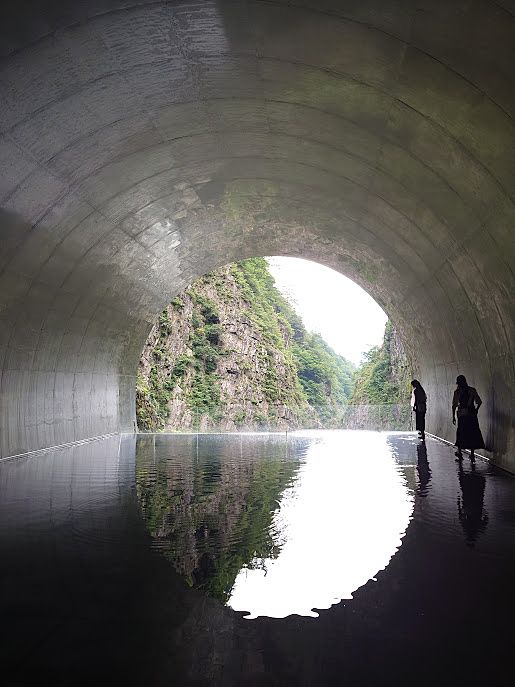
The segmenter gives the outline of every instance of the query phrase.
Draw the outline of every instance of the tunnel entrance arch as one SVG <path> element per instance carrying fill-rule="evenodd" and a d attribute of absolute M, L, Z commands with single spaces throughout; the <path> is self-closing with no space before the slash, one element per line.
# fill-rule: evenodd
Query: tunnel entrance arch
<path fill-rule="evenodd" d="M 170 298 L 195 277 L 227 262 L 261 254 L 299 255 L 328 264 L 363 285 L 395 321 L 436 405 L 428 429 L 450 439 L 449 396 L 457 373 L 464 373 L 484 393 L 484 425 L 492 457 L 513 471 L 514 311 L 513 189 L 513 22 L 500 3 L 471 2 L 460 8 L 430 0 L 416 6 L 379 2 L 346 3 L 208 2 L 134 3 L 103 0 L 90 6 L 44 3 L 27 13 L 22 2 L 3 10 L 0 129 L 1 186 L 0 251 L 0 357 L 1 361 L 0 448 L 2 457 L 134 427 L 134 377 L 137 359 L 154 318 Z"/>
<path fill-rule="evenodd" d="M 139 359 L 136 388 L 136 416 L 138 432 L 216 432 L 289 431 L 297 429 L 323 429 L 409 430 L 412 425 L 410 403 L 411 364 L 394 327 L 378 304 L 359 286 L 339 273 L 318 263 L 298 258 L 269 256 L 253 258 L 226 265 L 197 279 L 168 304 L 154 323 Z"/>

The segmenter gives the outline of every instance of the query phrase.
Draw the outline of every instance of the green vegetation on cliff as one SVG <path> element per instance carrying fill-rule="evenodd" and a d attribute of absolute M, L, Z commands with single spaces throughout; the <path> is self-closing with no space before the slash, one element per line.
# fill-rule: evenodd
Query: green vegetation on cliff
<path fill-rule="evenodd" d="M 193 303 L 193 311 L 189 341 L 192 352 L 191 358 L 185 355 L 178 357 L 172 373 L 175 379 L 182 379 L 190 364 L 194 371 L 191 377 L 191 384 L 186 401 L 189 408 L 199 413 L 213 414 L 220 405 L 220 396 L 219 377 L 216 372 L 219 358 L 225 354 L 220 339 L 221 331 L 219 314 L 215 302 L 191 287 L 189 294 Z"/>
<path fill-rule="evenodd" d="M 247 304 L 247 314 L 261 338 L 264 345 L 260 354 L 265 372 L 262 382 L 262 390 L 267 401 L 272 404 L 280 403 L 297 406 L 305 401 L 296 373 L 295 361 L 289 344 L 292 334 L 292 328 L 289 322 L 287 310 L 290 306 L 275 287 L 273 279 L 268 270 L 268 266 L 264 258 L 255 258 L 230 265 L 230 271 L 240 289 L 240 296 Z M 272 361 L 274 356 L 279 353 L 291 374 L 292 383 L 288 388 L 281 384 Z"/>
<path fill-rule="evenodd" d="M 410 397 L 410 368 L 406 357 L 394 330 L 392 323 L 387 321 L 382 345 L 371 348 L 364 356 L 365 360 L 356 372 L 354 379 L 354 389 L 349 401 L 354 405 L 363 404 L 379 405 L 388 404 L 408 404 Z"/>
<path fill-rule="evenodd" d="M 320 408 L 320 412 L 327 412 L 327 406 L 341 405 L 348 402 L 353 390 L 355 369 L 351 363 L 337 354 L 330 348 L 319 334 L 309 333 L 305 332 L 300 332 L 292 347 L 301 383 L 310 405 Z"/>
<path fill-rule="evenodd" d="M 259 329 L 273 348 L 288 352 L 288 360 L 295 371 L 302 390 L 300 398 L 313 407 L 333 406 L 347 402 L 352 392 L 355 368 L 350 362 L 335 353 L 325 342 L 320 335 L 307 332 L 300 317 L 276 287 L 265 260 L 260 257 L 232 265 L 232 272 L 238 280 L 248 301 L 252 306 L 251 316 Z M 276 394 L 277 401 L 281 390 L 276 390 L 276 379 L 268 379 L 268 390 Z"/>
<path fill-rule="evenodd" d="M 157 341 L 151 345 L 150 368 L 146 377 L 140 370 L 137 377 L 136 404 L 138 427 L 144 430 L 158 430 L 164 427 L 169 416 L 169 404 L 174 389 L 190 371 L 190 380 L 186 402 L 188 407 L 195 413 L 194 418 L 201 414 L 217 415 L 221 405 L 219 378 L 216 372 L 218 361 L 224 352 L 221 342 L 221 330 L 219 314 L 215 303 L 200 291 L 202 280 L 198 280 L 186 293 L 192 304 L 188 342 L 191 354 L 182 353 L 177 356 L 165 345 L 174 334 L 170 316 L 171 310 L 180 313 L 184 308 L 184 297 L 179 296 L 160 314 L 157 325 Z"/>
<path fill-rule="evenodd" d="M 297 426 L 308 416 L 315 425 L 323 425 L 351 396 L 355 369 L 352 364 L 334 352 L 319 335 L 307 332 L 299 316 L 276 288 L 265 258 L 254 258 L 230 265 L 199 279 L 173 301 L 161 315 L 148 340 L 140 366 L 137 385 L 137 419 L 140 430 L 154 431 L 165 428 L 211 426 L 223 421 L 237 427 Z"/>
<path fill-rule="evenodd" d="M 409 401 L 409 366 L 398 337 L 391 323 L 387 323 L 383 343 L 364 355 L 365 360 L 358 369 L 331 349 L 319 334 L 308 332 L 292 306 L 276 287 L 264 258 L 254 258 L 224 267 L 197 280 L 162 312 L 150 335 L 141 360 L 137 383 L 137 417 L 140 430 L 148 431 L 198 428 L 208 430 L 216 427 L 223 430 L 310 427 L 387 427 L 391 413 L 385 411 L 380 419 L 372 419 L 368 411 L 355 413 L 358 406 L 406 406 Z M 405 421 L 402 412 L 394 423 L 398 429 Z"/>
<path fill-rule="evenodd" d="M 156 325 L 157 333 L 157 342 L 152 346 L 150 368 L 146 376 L 138 369 L 136 389 L 136 409 L 138 428 L 148 430 L 159 429 L 163 427 L 169 413 L 168 407 L 170 395 L 174 385 L 174 377 L 164 375 L 160 372 L 172 366 L 173 360 L 165 346 L 167 339 L 171 333 L 168 311 L 164 310 L 161 314 Z"/>

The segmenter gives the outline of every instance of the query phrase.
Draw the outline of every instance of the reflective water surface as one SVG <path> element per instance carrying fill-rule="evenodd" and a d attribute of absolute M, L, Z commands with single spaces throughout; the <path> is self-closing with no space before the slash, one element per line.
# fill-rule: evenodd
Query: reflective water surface
<path fill-rule="evenodd" d="M 290 435 L 201 436 L 177 436 L 171 452 L 169 438 L 158 435 L 138 443 L 136 462 L 136 482 L 143 515 L 153 541 L 190 585 L 201 588 L 235 610 L 248 612 L 247 619 L 259 616 L 284 617 L 293 614 L 318 617 L 317 609 L 325 609 L 346 598 L 387 565 L 405 533 L 413 507 L 406 470 L 392 459 L 392 450 L 385 434 L 350 432 L 307 432 Z M 357 462 L 356 455 L 362 451 L 365 442 L 367 452 Z"/>
<path fill-rule="evenodd" d="M 9 685 L 41 684 L 262 685 L 411 684 L 415 674 L 417 683 L 507 684 L 515 642 L 515 480 L 481 460 L 456 464 L 450 447 L 433 440 L 421 445 L 411 434 L 337 431 L 263 435 L 147 435 L 119 437 L 0 463 L 0 590 L 2 683 Z"/>

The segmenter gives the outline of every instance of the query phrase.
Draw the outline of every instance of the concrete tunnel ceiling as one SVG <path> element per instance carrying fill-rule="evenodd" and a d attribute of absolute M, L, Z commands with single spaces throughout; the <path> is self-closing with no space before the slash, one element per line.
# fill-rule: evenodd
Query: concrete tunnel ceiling
<path fill-rule="evenodd" d="M 56 1 L 4 3 L 0 20 L 0 196 L 2 208 L 0 222 L 0 450 L 2 457 L 135 427 L 134 394 L 136 364 L 152 321 L 170 299 L 196 277 L 230 261 L 256 255 L 277 254 L 303 256 L 329 265 L 358 282 L 383 306 L 399 328 L 430 397 L 429 430 L 451 440 L 450 397 L 457 373 L 464 373 L 483 395 L 482 423 L 492 457 L 515 472 L 514 386 L 514 209 L 510 195 L 514 187 L 514 7 L 511 0 L 361 0 L 132 2 L 128 0 L 96 0 L 82 3 Z"/>

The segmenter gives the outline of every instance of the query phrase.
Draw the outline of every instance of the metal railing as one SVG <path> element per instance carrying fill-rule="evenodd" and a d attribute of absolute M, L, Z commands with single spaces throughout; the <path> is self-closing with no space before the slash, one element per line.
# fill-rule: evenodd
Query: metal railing
<path fill-rule="evenodd" d="M 285 405 L 268 405 L 264 407 L 240 404 L 230 404 L 211 407 L 205 406 L 198 408 L 186 407 L 174 408 L 164 428 L 157 430 L 166 432 L 219 433 L 250 432 L 270 432 L 321 429 L 353 429 L 383 431 L 408 431 L 412 429 L 413 424 L 411 407 L 407 404 L 345 405 L 306 406 L 292 407 Z"/>

